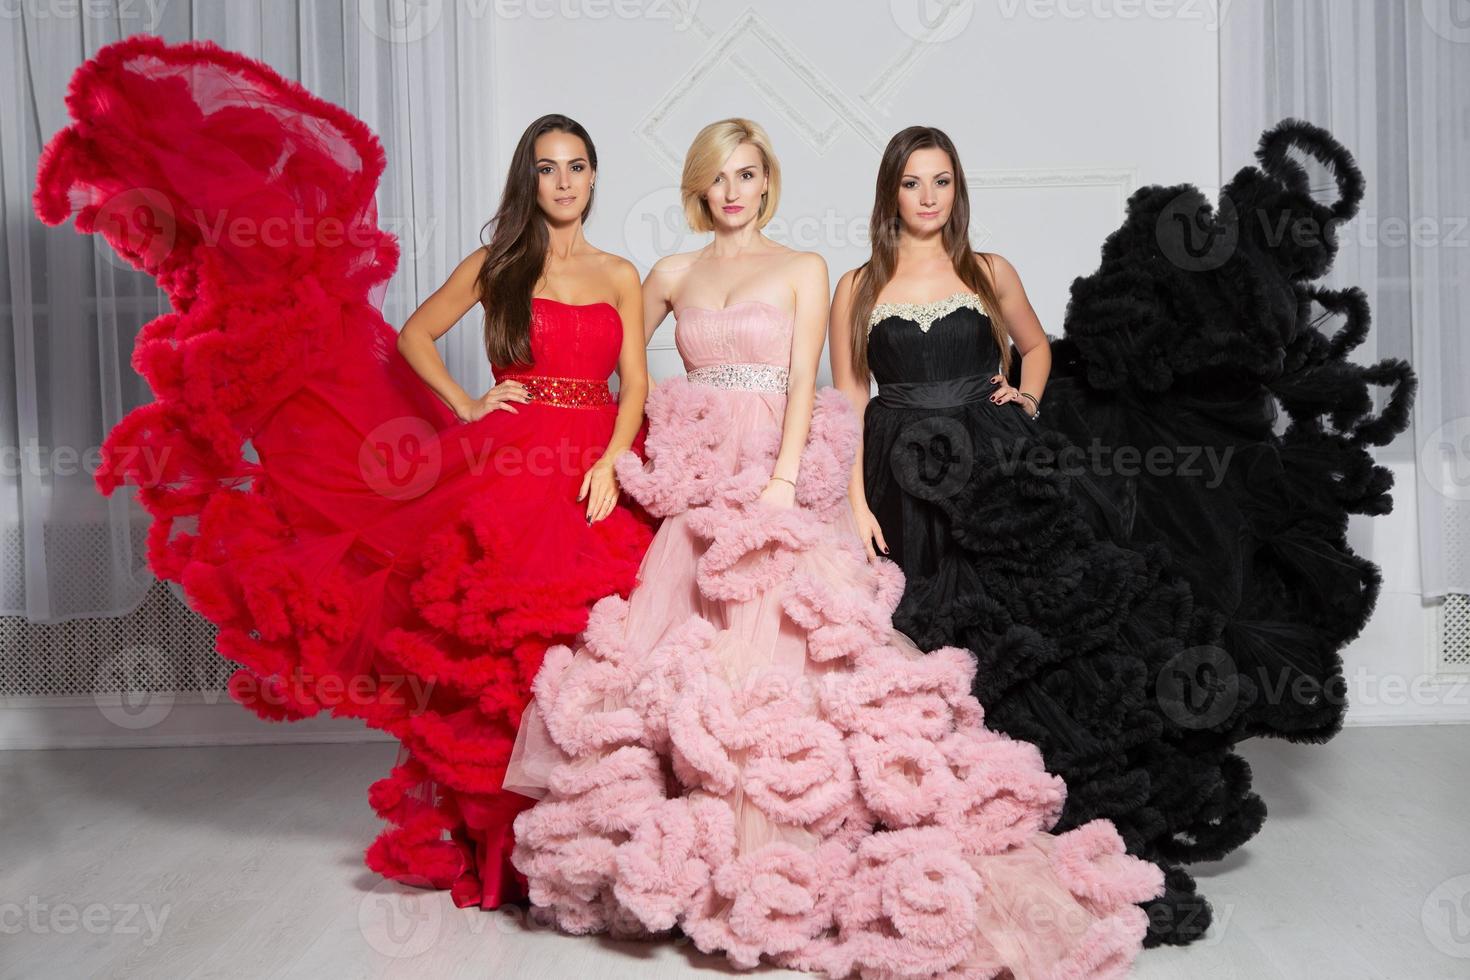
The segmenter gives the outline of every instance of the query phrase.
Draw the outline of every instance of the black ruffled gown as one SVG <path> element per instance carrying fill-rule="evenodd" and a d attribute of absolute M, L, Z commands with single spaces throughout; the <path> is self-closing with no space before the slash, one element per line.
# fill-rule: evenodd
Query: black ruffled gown
<path fill-rule="evenodd" d="M 976 295 L 964 292 L 929 305 L 880 305 L 870 320 L 869 361 L 879 388 L 864 417 L 864 469 L 867 499 L 908 582 L 894 622 L 921 647 L 966 646 L 980 661 L 975 688 L 991 726 L 1042 748 L 1048 769 L 1064 778 L 1070 791 L 1057 833 L 1102 816 L 1114 821 L 1132 852 L 1164 867 L 1169 891 L 1150 904 L 1150 944 L 1191 942 L 1208 928 L 1212 911 L 1179 863 L 1220 858 L 1257 832 L 1266 811 L 1233 744 L 1254 734 L 1321 742 L 1340 729 L 1346 700 L 1339 649 L 1359 633 L 1377 597 L 1378 570 L 1345 543 L 1347 515 L 1387 513 L 1392 476 L 1367 453 L 1405 428 L 1414 388 L 1412 372 L 1401 360 L 1355 366 L 1346 357 L 1367 335 L 1367 309 L 1358 290 L 1329 291 L 1307 283 L 1325 272 L 1336 250 L 1329 228 L 1355 213 L 1363 185 L 1349 154 L 1320 129 L 1289 119 L 1264 135 L 1258 155 L 1265 169 L 1244 168 L 1224 190 L 1218 213 L 1190 186 L 1143 188 L 1130 199 L 1128 221 L 1105 243 L 1100 271 L 1076 283 L 1038 422 L 1019 405 L 988 402 L 1000 358 L 988 317 Z M 1285 152 L 1294 145 L 1333 168 L 1341 195 L 1330 207 L 1312 200 L 1305 173 Z M 1328 313 L 1347 320 L 1330 338 L 1317 328 Z M 1389 386 L 1382 410 L 1374 415 L 1371 385 Z M 1291 234 L 1306 226 L 1329 229 L 1326 235 Z M 1279 405 L 1291 420 L 1278 434 Z"/>

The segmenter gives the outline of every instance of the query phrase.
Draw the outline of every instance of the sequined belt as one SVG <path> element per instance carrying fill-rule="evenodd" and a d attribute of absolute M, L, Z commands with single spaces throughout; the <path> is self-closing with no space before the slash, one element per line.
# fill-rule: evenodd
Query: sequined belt
<path fill-rule="evenodd" d="M 692 382 L 721 388 L 779 393 L 784 394 L 788 387 L 788 372 L 786 368 L 771 364 L 752 362 L 736 362 L 699 367 L 687 372 L 687 378 Z"/>
<path fill-rule="evenodd" d="M 502 380 L 518 380 L 525 388 L 533 402 L 568 408 L 598 408 L 616 404 L 607 382 L 588 379 L 538 375 L 507 375 Z"/>
<path fill-rule="evenodd" d="M 884 405 L 895 408 L 933 409 L 954 407 L 976 401 L 987 396 L 997 385 L 987 376 L 971 375 L 957 378 L 928 382 L 896 382 L 880 385 L 877 397 Z"/>

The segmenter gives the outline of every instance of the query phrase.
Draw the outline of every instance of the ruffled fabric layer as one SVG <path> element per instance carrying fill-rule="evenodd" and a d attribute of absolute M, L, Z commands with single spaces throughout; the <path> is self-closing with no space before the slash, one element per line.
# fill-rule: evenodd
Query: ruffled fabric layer
<path fill-rule="evenodd" d="M 1156 681 L 1169 667 L 1219 643 L 1219 619 L 1196 607 L 1188 585 L 1170 572 L 1168 551 L 1159 543 L 1136 550 L 1123 545 L 1128 503 L 1112 499 L 1088 474 L 1054 462 L 1066 459 L 1067 440 L 1029 420 L 1017 407 L 984 402 L 947 409 L 909 410 L 874 404 L 865 418 L 865 487 L 891 544 L 900 548 L 908 583 L 893 622 L 923 650 L 963 644 L 978 663 L 973 692 L 985 706 L 990 726 L 1040 748 L 1048 769 L 1064 777 L 1070 792 L 1055 829 L 1062 832 L 1102 817 L 1114 824 L 1132 853 L 1146 854 L 1169 875 L 1170 889 L 1146 907 L 1154 936 L 1179 941 L 1206 931 L 1212 912 L 1185 872 L 1147 846 L 1169 831 L 1192 836 L 1196 856 L 1211 850 L 1222 853 L 1249 838 L 1260 825 L 1265 806 L 1248 790 L 1250 770 L 1221 743 L 1181 742 L 1182 725 L 1194 717 L 1163 698 L 1171 692 Z M 1234 704 L 1210 722 L 1229 728 Z"/>
<path fill-rule="evenodd" d="M 1189 185 L 1143 188 L 1129 200 L 1127 221 L 1104 243 L 1099 271 L 1074 282 L 1064 338 L 1052 345 L 1054 366 L 1038 425 L 988 404 L 930 413 L 870 413 L 867 446 L 898 462 L 901 479 L 914 487 L 912 524 L 931 523 L 938 558 L 920 573 L 905 561 L 909 584 L 894 621 L 923 648 L 966 646 L 978 659 L 975 690 L 993 727 L 1041 746 L 1046 763 L 1071 789 L 1060 829 L 1105 817 L 1115 822 L 1131 852 L 1157 862 L 1168 872 L 1169 892 L 1151 906 L 1151 942 L 1189 943 L 1209 926 L 1210 910 L 1179 863 L 1220 859 L 1261 827 L 1266 811 L 1234 746 L 1253 735 L 1320 743 L 1340 729 L 1347 705 L 1341 649 L 1358 634 L 1373 609 L 1380 583 L 1379 570 L 1346 542 L 1348 515 L 1388 513 L 1392 476 L 1371 454 L 1406 428 L 1416 384 L 1409 364 L 1393 359 L 1358 365 L 1350 356 L 1368 335 L 1369 315 L 1362 291 L 1317 286 L 1336 253 L 1335 228 L 1358 211 L 1363 180 L 1348 152 L 1322 129 L 1288 119 L 1262 136 L 1257 167 L 1242 168 L 1222 191 L 1218 208 Z M 1325 166 L 1337 181 L 1337 201 L 1316 201 L 1297 154 Z M 964 453 L 934 433 L 961 436 Z"/>
<path fill-rule="evenodd" d="M 155 575 L 180 582 L 192 608 L 218 626 L 217 651 L 242 665 L 229 682 L 231 696 L 267 720 L 288 721 L 325 713 L 356 718 L 401 739 L 400 765 L 371 791 L 374 808 L 394 825 L 367 851 L 368 864 L 385 875 L 456 891 L 457 900 L 493 905 L 522 891 L 508 865 L 510 821 L 525 800 L 499 791 L 499 779 L 544 649 L 579 633 L 594 599 L 630 590 L 652 531 L 649 517 L 623 508 L 589 528 L 575 499 L 582 472 L 608 445 L 615 413 L 532 405 L 462 426 L 404 361 L 377 304 L 399 258 L 396 239 L 378 227 L 374 196 L 385 163 L 380 141 L 361 121 L 255 61 L 204 41 L 176 45 L 142 34 L 105 47 L 75 72 L 66 98 L 74 123 L 55 135 L 41 156 L 34 206 L 42 221 L 57 225 L 74 213 L 77 232 L 100 233 L 121 256 L 156 279 L 174 308 L 141 329 L 131 361 L 156 398 L 131 412 L 105 437 L 96 481 L 103 494 L 131 485 L 151 517 L 147 559 Z M 563 464 L 538 468 L 527 461 L 549 448 Z"/>
<path fill-rule="evenodd" d="M 1117 830 L 1103 819 L 1051 836 L 1067 793 L 1034 746 L 988 730 L 973 694 L 974 660 L 956 647 L 924 655 L 891 626 L 904 578 L 890 561 L 867 562 L 844 493 L 857 442 L 858 423 L 843 395 L 830 388 L 819 392 L 792 509 L 760 502 L 780 440 L 781 398 L 703 387 L 681 379 L 660 385 L 649 401 L 648 466 L 628 455 L 618 462 L 623 486 L 663 523 L 646 557 L 641 584 L 628 598 L 608 597 L 594 606 L 582 647 L 548 650 L 506 782 L 544 797 L 516 819 L 515 863 L 529 879 L 532 900 L 568 931 L 647 935 L 678 928 L 706 952 L 722 952 L 739 968 L 767 962 L 836 975 L 1076 977 L 1123 975 L 1140 947 L 1148 922 L 1139 904 L 1163 891 L 1160 869 L 1127 855 Z"/>

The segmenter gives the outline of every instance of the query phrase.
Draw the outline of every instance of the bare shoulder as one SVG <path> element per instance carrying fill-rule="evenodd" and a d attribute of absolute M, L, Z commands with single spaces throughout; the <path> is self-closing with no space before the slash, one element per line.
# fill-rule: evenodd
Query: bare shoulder
<path fill-rule="evenodd" d="M 705 249 L 701 248 L 687 252 L 673 253 L 663 256 L 656 261 L 650 270 L 649 275 L 672 276 L 676 277 L 689 270 L 703 255 Z"/>
<path fill-rule="evenodd" d="M 991 278 L 993 287 L 1002 294 L 1020 283 L 1019 274 L 1010 261 L 998 253 L 975 252 L 983 268 Z"/>
<path fill-rule="evenodd" d="M 671 296 L 702 254 L 702 250 L 671 254 L 658 258 L 650 269 L 645 281 L 645 285 L 650 285 L 665 296 Z"/>
<path fill-rule="evenodd" d="M 478 295 L 481 275 L 489 258 L 490 253 L 487 246 L 481 245 L 462 259 L 451 272 L 447 278 L 443 288 L 462 295 Z"/>
<path fill-rule="evenodd" d="M 835 296 L 848 297 L 856 289 L 863 267 L 857 267 L 848 270 L 840 276 L 835 289 Z"/>
<path fill-rule="evenodd" d="M 615 284 L 621 287 L 627 287 L 631 285 L 635 289 L 639 286 L 640 278 L 637 268 L 630 260 L 614 253 L 604 252 L 599 257 L 601 269 Z"/>
<path fill-rule="evenodd" d="M 820 277 L 825 285 L 828 275 L 828 268 L 825 260 L 821 254 L 813 251 L 788 250 L 789 254 L 786 258 L 790 268 L 797 277 L 803 279 L 814 279 Z"/>
<path fill-rule="evenodd" d="M 490 256 L 489 246 L 483 244 L 477 247 L 458 263 L 455 273 L 471 271 L 478 273 Z"/>

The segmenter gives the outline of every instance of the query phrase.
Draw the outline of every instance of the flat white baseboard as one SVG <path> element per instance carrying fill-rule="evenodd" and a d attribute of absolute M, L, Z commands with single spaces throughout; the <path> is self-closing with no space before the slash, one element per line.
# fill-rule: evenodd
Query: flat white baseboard
<path fill-rule="evenodd" d="M 1470 696 L 1470 684 L 1460 685 L 1457 692 L 1445 694 L 1445 700 L 1438 703 L 1384 707 L 1357 707 L 1350 701 L 1344 727 L 1410 726 L 1470 724 L 1470 705 L 1460 700 Z"/>
<path fill-rule="evenodd" d="M 291 722 L 267 722 L 223 694 L 206 696 L 195 692 L 153 695 L 151 701 L 125 701 L 117 695 L 15 698 L 0 698 L 0 750 L 75 748 L 132 748 L 137 747 L 391 741 L 392 737 L 355 719 L 320 717 Z"/>

